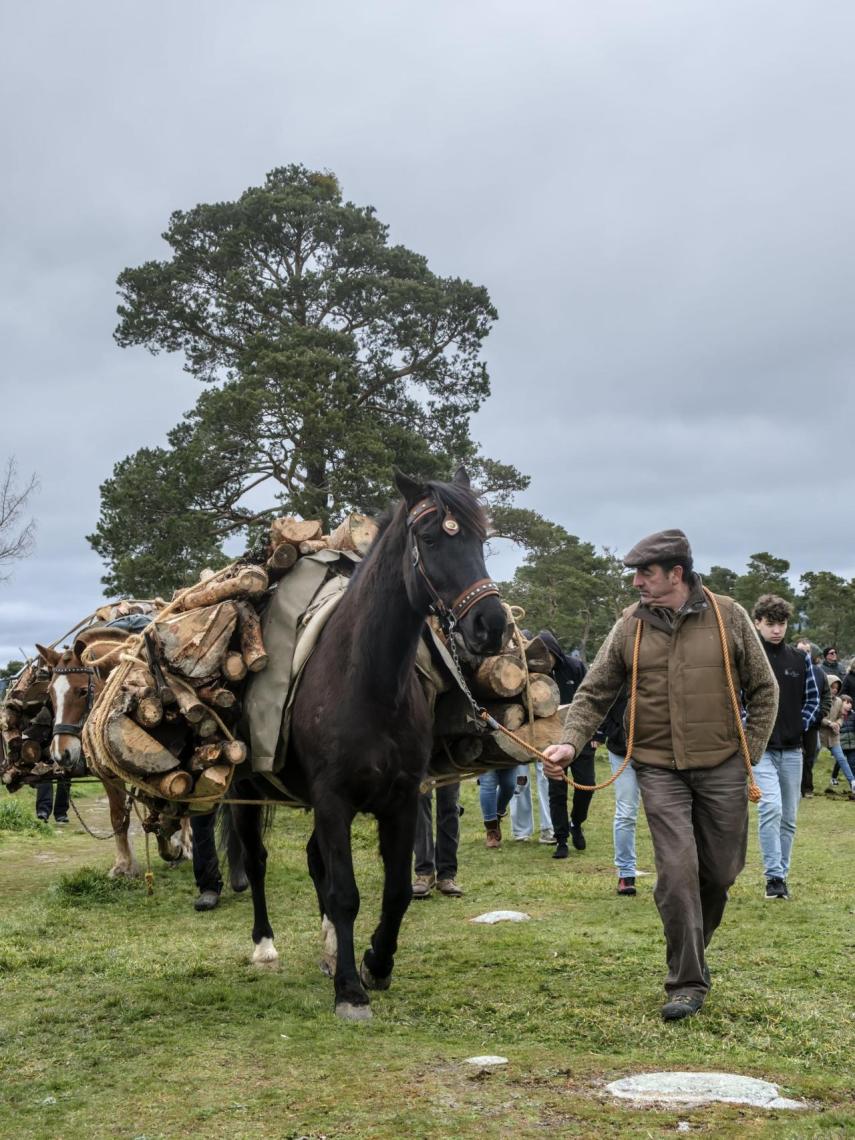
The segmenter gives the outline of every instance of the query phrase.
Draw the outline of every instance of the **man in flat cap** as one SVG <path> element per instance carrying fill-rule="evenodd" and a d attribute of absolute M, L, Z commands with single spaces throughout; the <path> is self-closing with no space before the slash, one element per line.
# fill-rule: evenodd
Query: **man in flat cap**
<path fill-rule="evenodd" d="M 546 774 L 556 779 L 595 732 L 624 685 L 636 693 L 635 737 L 632 756 L 653 843 L 657 872 L 654 896 L 665 931 L 667 967 L 663 1019 L 676 1021 L 699 1011 L 711 986 L 705 951 L 722 918 L 728 891 L 745 863 L 748 818 L 746 773 L 715 611 L 694 568 L 687 535 L 675 528 L 642 538 L 623 560 L 634 572 L 633 582 L 641 601 L 626 608 L 603 643 L 567 714 L 561 742 L 544 750 Z M 715 595 L 725 630 L 733 680 L 747 714 L 745 729 L 752 764 L 761 758 L 776 718 L 778 687 L 749 614 L 731 598 Z M 632 686 L 633 650 L 640 636 L 638 670 Z"/>

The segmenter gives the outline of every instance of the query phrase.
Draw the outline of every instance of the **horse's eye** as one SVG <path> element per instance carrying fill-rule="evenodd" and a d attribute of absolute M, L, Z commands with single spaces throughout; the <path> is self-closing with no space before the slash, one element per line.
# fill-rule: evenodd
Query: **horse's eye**
<path fill-rule="evenodd" d="M 76 691 L 77 691 L 77 695 L 82 696 L 86 696 L 88 692 L 88 687 L 78 687 Z"/>

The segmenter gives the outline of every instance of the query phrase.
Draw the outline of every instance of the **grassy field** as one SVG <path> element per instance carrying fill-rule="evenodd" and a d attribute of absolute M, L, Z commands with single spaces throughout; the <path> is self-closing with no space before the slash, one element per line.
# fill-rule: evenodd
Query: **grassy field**
<path fill-rule="evenodd" d="M 0 798 L 0 1136 L 145 1138 L 430 1137 L 658 1137 L 687 1131 L 719 1137 L 829 1137 L 851 1135 L 855 1126 L 853 991 L 846 967 L 855 953 L 855 804 L 819 796 L 802 804 L 789 903 L 764 902 L 754 819 L 748 861 L 710 955 L 715 986 L 702 1014 L 681 1024 L 661 1023 L 663 944 L 650 878 L 641 878 L 638 898 L 617 898 L 611 848 L 611 792 L 595 795 L 584 853 L 558 863 L 538 844 L 505 842 L 497 853 L 484 848 L 474 785 L 465 786 L 459 878 L 467 893 L 460 901 L 436 897 L 410 907 L 391 991 L 373 997 L 374 1022 L 348 1025 L 332 1017 L 332 984 L 318 971 L 319 925 L 302 851 L 311 826 L 304 813 L 280 811 L 270 843 L 270 901 L 281 961 L 278 971 L 250 967 L 250 900 L 226 893 L 218 911 L 196 915 L 191 869 L 157 865 L 154 898 L 139 885 L 106 881 L 112 843 L 96 843 L 74 822 L 64 829 L 35 824 L 30 792 Z M 799 1114 L 725 1105 L 667 1111 L 616 1103 L 603 1091 L 606 1080 L 655 1069 L 721 1070 L 768 1078 L 811 1106 Z M 354 843 L 363 901 L 358 944 L 363 948 L 377 915 L 380 879 L 372 821 L 358 824 Z M 498 907 L 525 910 L 533 919 L 525 924 L 472 925 L 469 918 Z M 100 790 L 87 785 L 78 804 L 87 821 L 108 831 Z M 498 1070 L 472 1069 L 463 1059 L 485 1053 L 505 1055 L 510 1064 Z M 640 866 L 653 870 L 644 823 L 639 826 Z"/>

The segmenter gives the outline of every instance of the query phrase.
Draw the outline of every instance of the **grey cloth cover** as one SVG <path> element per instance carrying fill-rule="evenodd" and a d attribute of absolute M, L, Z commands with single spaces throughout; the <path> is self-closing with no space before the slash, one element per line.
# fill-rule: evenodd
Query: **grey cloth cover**
<path fill-rule="evenodd" d="M 292 698 L 294 658 L 298 643 L 318 605 L 329 598 L 327 590 L 321 598 L 318 593 L 328 584 L 340 599 L 350 579 L 336 571 L 341 559 L 359 563 L 359 557 L 345 552 L 324 550 L 300 558 L 289 574 L 280 582 L 262 618 L 262 633 L 269 660 L 267 667 L 249 679 L 244 700 L 244 719 L 250 744 L 252 771 L 271 774 L 286 755 L 288 725 L 282 723 L 286 708 Z M 328 605 L 324 611 L 326 618 L 333 610 Z M 321 628 L 316 628 L 314 634 L 315 642 Z M 284 744 L 279 742 L 283 730 L 285 734 Z M 306 658 L 301 653 L 302 665 Z"/>

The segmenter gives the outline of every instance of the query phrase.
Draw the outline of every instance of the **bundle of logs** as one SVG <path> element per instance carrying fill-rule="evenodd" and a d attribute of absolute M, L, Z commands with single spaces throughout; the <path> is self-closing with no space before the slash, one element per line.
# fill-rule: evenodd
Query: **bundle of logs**
<path fill-rule="evenodd" d="M 559 687 L 550 674 L 555 662 L 541 638 L 521 639 L 514 629 L 501 654 L 470 662 L 464 668 L 471 691 L 496 722 L 539 750 L 560 739 L 566 709 L 560 706 Z M 430 768 L 431 775 L 441 778 L 532 762 L 532 754 L 501 731 L 488 729 L 485 722 L 476 719 L 470 704 L 462 692 L 454 688 L 441 696 L 437 703 L 434 727 L 435 746 Z"/>
<path fill-rule="evenodd" d="M 0 711 L 0 779 L 11 793 L 26 784 L 33 785 L 51 775 L 53 767 L 48 755 L 53 723 L 53 715 L 48 699 L 49 671 L 36 661 L 26 667 L 7 690 Z"/>
<path fill-rule="evenodd" d="M 233 767 L 246 759 L 246 745 L 232 735 L 241 714 L 241 683 L 247 674 L 263 670 L 268 663 L 256 604 L 265 592 L 289 572 L 301 556 L 327 549 L 366 553 L 376 532 L 376 524 L 364 515 L 349 515 L 330 535 L 323 535 L 321 522 L 285 517 L 272 521 L 269 542 L 256 562 L 248 558 L 234 565 L 224 574 L 204 570 L 197 585 L 179 594 L 145 632 L 142 659 L 125 671 L 105 723 L 104 742 L 115 765 L 168 800 L 185 799 L 216 802 L 230 785 Z"/>

